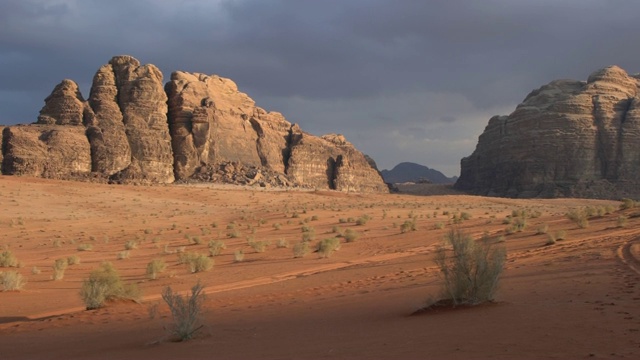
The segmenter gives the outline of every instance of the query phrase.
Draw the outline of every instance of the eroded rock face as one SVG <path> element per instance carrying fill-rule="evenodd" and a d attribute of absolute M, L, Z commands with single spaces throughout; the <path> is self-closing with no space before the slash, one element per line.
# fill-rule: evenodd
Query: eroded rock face
<path fill-rule="evenodd" d="M 25 126 L 11 126 L 3 129 L 3 150 L 4 156 L 2 164 L 2 173 L 6 174 L 61 179 L 70 178 L 76 175 L 82 176 L 91 172 L 91 155 L 89 143 L 85 134 L 84 127 L 51 125 L 29 125 Z"/>
<path fill-rule="evenodd" d="M 388 191 L 380 175 L 367 159 L 340 135 L 328 135 L 321 138 L 303 132 L 277 112 L 267 112 L 260 108 L 229 79 L 196 73 L 174 72 L 165 87 L 162 83 L 162 73 L 153 65 L 141 65 L 137 59 L 129 56 L 115 56 L 95 74 L 88 102 L 84 100 L 75 82 L 65 79 L 47 98 L 36 125 L 7 127 L 4 131 L 2 173 L 9 174 L 64 178 L 72 177 L 122 183 L 171 183 L 176 179 L 184 181 L 205 181 L 265 186 L 299 186 L 365 192 Z"/>
<path fill-rule="evenodd" d="M 286 138 L 291 125 L 278 113 L 269 113 L 255 106 L 255 102 L 245 94 L 238 91 L 236 84 L 228 79 L 196 73 L 174 72 L 166 88 L 169 100 L 169 118 L 175 162 L 175 174 L 178 179 L 190 178 L 200 166 L 226 162 L 238 162 L 251 166 L 264 166 L 284 173 L 283 153 L 287 148 Z"/>
<path fill-rule="evenodd" d="M 65 79 L 55 87 L 51 94 L 45 100 L 45 106 L 41 109 L 37 124 L 60 125 L 68 125 L 83 126 L 83 115 L 85 106 L 85 102 L 81 94 L 77 83 L 71 80 Z"/>
<path fill-rule="evenodd" d="M 164 91 L 162 74 L 156 66 L 148 64 L 142 66 L 136 58 L 128 56 L 116 56 L 108 63 L 112 66 L 118 93 L 117 97 L 119 107 L 121 111 L 126 135 L 131 152 L 131 162 L 126 168 L 113 176 L 117 181 L 149 183 L 170 183 L 174 181 L 173 166 L 173 156 L 167 120 L 167 98 Z"/>
<path fill-rule="evenodd" d="M 456 184 L 456 188 L 480 194 L 515 197 L 549 197 L 562 196 L 615 197 L 639 194 L 638 179 L 640 172 L 640 133 L 639 86 L 637 78 L 629 75 L 619 67 L 613 66 L 592 73 L 587 82 L 564 80 L 554 81 L 530 93 L 511 115 L 493 117 L 480 137 L 475 152 L 461 161 L 461 176 Z"/>

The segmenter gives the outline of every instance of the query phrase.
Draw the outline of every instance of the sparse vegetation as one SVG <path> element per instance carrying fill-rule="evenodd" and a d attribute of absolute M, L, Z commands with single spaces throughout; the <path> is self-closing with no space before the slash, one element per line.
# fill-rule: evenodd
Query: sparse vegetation
<path fill-rule="evenodd" d="M 417 229 L 416 218 L 412 218 L 411 220 L 406 220 L 401 226 L 401 233 L 405 233 L 411 231 L 416 231 Z"/>
<path fill-rule="evenodd" d="M 15 256 L 11 251 L 7 250 L 1 253 L 0 254 L 0 267 L 17 267 L 19 262 Z"/>
<path fill-rule="evenodd" d="M 281 238 L 277 240 L 276 245 L 277 248 L 287 248 L 289 247 L 289 243 L 286 239 L 282 238 Z"/>
<path fill-rule="evenodd" d="M 73 265 L 80 264 L 80 259 L 77 255 L 74 255 L 67 257 L 67 261 L 68 265 Z"/>
<path fill-rule="evenodd" d="M 579 228 L 588 228 L 589 226 L 588 216 L 587 211 L 583 210 L 571 210 L 570 212 L 566 213 L 566 217 L 578 225 Z"/>
<path fill-rule="evenodd" d="M 293 250 L 294 258 L 301 258 L 305 256 L 310 252 L 310 248 L 308 242 L 304 241 L 303 242 L 297 243 L 293 246 Z"/>
<path fill-rule="evenodd" d="M 54 262 L 53 268 L 54 272 L 53 271 L 52 279 L 56 281 L 59 280 L 63 280 L 65 271 L 68 266 L 68 260 L 65 258 L 59 258 L 61 259 L 56 259 Z"/>
<path fill-rule="evenodd" d="M 77 248 L 78 251 L 91 251 L 93 249 L 93 245 L 92 244 L 88 244 L 84 243 L 85 244 L 79 244 Z"/>
<path fill-rule="evenodd" d="M 258 253 L 262 253 L 266 251 L 267 247 L 271 244 L 269 243 L 271 242 L 262 240 L 260 241 L 251 241 L 250 240 L 249 245 L 252 249 Z"/>
<path fill-rule="evenodd" d="M 244 259 L 244 251 L 241 249 L 239 249 L 234 252 L 234 261 L 237 262 L 242 262 Z"/>
<path fill-rule="evenodd" d="M 332 253 L 340 248 L 340 240 L 334 237 L 332 238 L 327 238 L 320 241 L 317 245 L 317 250 L 322 258 L 326 258 L 330 257 Z"/>
<path fill-rule="evenodd" d="M 359 237 L 360 235 L 359 233 L 351 229 L 347 229 L 344 233 L 343 238 L 344 236 L 345 241 L 348 243 L 356 241 Z"/>
<path fill-rule="evenodd" d="M 184 297 L 173 291 L 170 287 L 166 287 L 161 294 L 162 298 L 168 306 L 172 315 L 173 323 L 170 329 L 171 334 L 175 335 L 182 341 L 192 339 L 196 332 L 202 328 L 201 321 L 201 314 L 203 303 L 205 299 L 204 288 L 199 282 L 191 288 L 191 294 Z"/>
<path fill-rule="evenodd" d="M 222 241 L 216 240 L 212 240 L 208 243 L 209 251 L 211 256 L 217 256 L 221 254 L 222 250 L 226 249 L 226 244 Z"/>
<path fill-rule="evenodd" d="M 188 268 L 191 273 L 202 272 L 210 270 L 213 266 L 214 263 L 212 259 L 211 259 L 205 255 L 194 252 L 185 252 L 178 254 L 179 263 L 186 264 Z"/>
<path fill-rule="evenodd" d="M 502 247 L 496 247 L 494 241 L 486 239 L 476 242 L 470 236 L 459 230 L 451 229 L 445 237 L 445 243 L 439 247 L 436 253 L 436 262 L 444 278 L 443 292 L 446 298 L 451 300 L 455 304 L 468 304 L 473 305 L 492 300 L 494 296 L 506 259 L 506 250 Z M 449 246 L 453 252 L 453 256 L 447 256 Z"/>
<path fill-rule="evenodd" d="M 147 264 L 146 270 L 146 274 L 148 278 L 153 280 L 157 279 L 158 274 L 159 274 L 165 271 L 166 267 L 166 263 L 161 259 L 155 259 L 153 260 Z"/>
<path fill-rule="evenodd" d="M 0 285 L 3 287 L 3 291 L 18 291 L 24 288 L 26 281 L 19 272 L 15 271 L 9 271 L 5 272 L 0 272 Z"/>
<path fill-rule="evenodd" d="M 548 231 L 548 225 L 544 224 L 539 226 L 538 225 L 536 232 L 537 235 L 546 234 Z"/>
<path fill-rule="evenodd" d="M 637 204 L 637 202 L 632 199 L 628 198 L 623 198 L 620 207 L 621 210 L 625 210 L 635 208 Z"/>
<path fill-rule="evenodd" d="M 117 271 L 110 262 L 103 262 L 99 267 L 91 272 L 88 279 L 84 280 L 80 291 L 80 295 L 86 306 L 87 310 L 95 309 L 103 306 L 106 301 L 117 299 L 129 299 L 136 300 L 140 297 L 140 293 L 137 287 L 133 284 L 124 284 Z"/>
<path fill-rule="evenodd" d="M 138 246 L 138 245 L 137 241 L 133 240 L 129 240 L 125 242 L 124 246 L 125 250 L 132 250 L 137 248 Z"/>
<path fill-rule="evenodd" d="M 628 220 L 628 218 L 624 215 L 619 215 L 616 220 L 616 226 L 620 228 L 625 227 L 626 227 Z"/>

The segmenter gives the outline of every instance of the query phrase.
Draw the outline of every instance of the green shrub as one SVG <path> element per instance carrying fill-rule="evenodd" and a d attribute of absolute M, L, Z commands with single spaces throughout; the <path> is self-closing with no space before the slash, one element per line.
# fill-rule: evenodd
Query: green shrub
<path fill-rule="evenodd" d="M 1 253 L 0 254 L 0 267 L 17 267 L 18 265 L 18 261 L 14 254 L 10 251 L 8 250 Z"/>
<path fill-rule="evenodd" d="M 635 208 L 635 207 L 637 204 L 633 199 L 625 198 L 621 199 L 622 203 L 620 206 L 620 209 L 623 210 Z"/>
<path fill-rule="evenodd" d="M 211 256 L 215 256 L 220 255 L 223 249 L 226 249 L 226 244 L 222 241 L 216 240 L 212 240 L 208 243 L 209 251 Z"/>
<path fill-rule="evenodd" d="M 301 258 L 305 256 L 310 252 L 310 248 L 308 244 L 308 242 L 304 241 L 299 243 L 298 243 L 293 246 L 293 250 L 294 258 Z"/>
<path fill-rule="evenodd" d="M 117 271 L 110 262 L 103 262 L 99 267 L 91 272 L 88 279 L 84 280 L 80 291 L 80 295 L 86 306 L 87 310 L 95 309 L 103 306 L 106 301 L 118 299 L 131 299 L 136 300 L 140 297 L 140 293 L 137 287 L 133 284 L 124 284 L 121 279 Z"/>
<path fill-rule="evenodd" d="M 132 250 L 137 248 L 138 247 L 138 243 L 134 240 L 129 240 L 124 243 L 125 250 Z"/>
<path fill-rule="evenodd" d="M 21 274 L 16 271 L 9 271 L 7 272 L 0 272 L 0 285 L 2 285 L 4 291 L 17 291 L 22 290 L 26 283 Z"/>
<path fill-rule="evenodd" d="M 627 216 L 621 215 L 617 217 L 616 222 L 616 226 L 621 228 L 626 226 L 627 224 L 628 218 L 626 217 Z"/>
<path fill-rule="evenodd" d="M 241 249 L 239 249 L 234 252 L 234 261 L 237 262 L 242 262 L 244 259 L 244 251 Z"/>
<path fill-rule="evenodd" d="M 67 257 L 67 261 L 68 265 L 73 265 L 80 264 L 80 259 L 77 255 L 74 255 Z"/>
<path fill-rule="evenodd" d="M 360 234 L 359 233 L 351 229 L 347 229 L 343 235 L 346 242 L 348 243 L 356 241 L 359 238 Z"/>
<path fill-rule="evenodd" d="M 262 253 L 265 252 L 270 243 L 269 241 L 251 241 L 250 243 L 249 241 L 249 246 L 255 251 L 258 253 Z"/>
<path fill-rule="evenodd" d="M 57 259 L 54 261 L 53 270 L 54 270 L 52 278 L 57 281 L 58 280 L 62 280 L 64 276 L 65 271 L 68 265 L 68 259 L 64 258 L 59 258 L 61 259 Z"/>
<path fill-rule="evenodd" d="M 93 245 L 91 244 L 79 244 L 77 248 L 78 251 L 91 251 L 93 247 Z"/>
<path fill-rule="evenodd" d="M 203 327 L 200 323 L 202 306 L 205 299 L 204 287 L 199 283 L 192 287 L 190 295 L 184 297 L 174 292 L 170 287 L 166 287 L 162 293 L 162 298 L 168 306 L 172 315 L 173 324 L 169 331 L 183 341 L 192 339 L 195 333 Z"/>
<path fill-rule="evenodd" d="M 411 219 L 413 220 L 406 220 L 401 226 L 401 233 L 405 233 L 411 231 L 416 231 L 417 228 L 416 223 L 416 218 Z"/>
<path fill-rule="evenodd" d="M 178 253 L 179 263 L 186 264 L 191 273 L 202 272 L 210 270 L 213 266 L 213 260 L 205 255 L 194 252 Z"/>
<path fill-rule="evenodd" d="M 327 238 L 320 241 L 317 245 L 317 250 L 322 258 L 326 258 L 330 257 L 332 253 L 340 248 L 340 239 L 333 237 L 335 238 Z"/>
<path fill-rule="evenodd" d="M 166 267 L 166 263 L 161 259 L 155 259 L 153 260 L 147 264 L 146 270 L 146 274 L 148 278 L 153 280 L 157 279 L 158 274 L 159 274 L 165 271 Z"/>
<path fill-rule="evenodd" d="M 445 243 L 436 250 L 436 263 L 440 269 L 444 279 L 443 294 L 455 304 L 476 304 L 492 300 L 506 260 L 506 250 L 502 247 L 496 247 L 493 241 L 485 240 L 476 242 L 468 235 L 459 230 L 451 229 L 445 237 Z M 447 256 L 449 246 L 453 248 L 453 256 Z"/>

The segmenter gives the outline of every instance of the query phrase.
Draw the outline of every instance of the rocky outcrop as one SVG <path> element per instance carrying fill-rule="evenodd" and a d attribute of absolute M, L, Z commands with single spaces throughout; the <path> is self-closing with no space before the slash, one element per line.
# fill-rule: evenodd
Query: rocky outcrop
<path fill-rule="evenodd" d="M 61 125 L 66 125 L 83 126 L 83 115 L 85 106 L 85 102 L 81 94 L 77 83 L 71 80 L 65 79 L 55 87 L 51 94 L 45 100 L 45 105 L 41 110 L 37 122 L 38 124 Z"/>
<path fill-rule="evenodd" d="M 377 170 L 371 166 L 363 154 L 355 149 L 342 135 L 330 134 L 319 138 L 302 132 L 297 128 L 293 131 L 290 157 L 287 173 L 293 181 L 321 189 L 334 189 L 347 192 L 351 191 L 358 192 L 387 192 L 388 188 L 381 178 Z"/>
<path fill-rule="evenodd" d="M 515 197 L 553 197 L 560 196 L 605 197 L 640 196 L 640 146 L 640 93 L 638 77 L 629 75 L 619 67 L 613 66 L 592 73 L 586 82 L 567 80 L 554 81 L 530 93 L 511 115 L 493 117 L 480 137 L 475 152 L 461 161 L 461 175 L 455 187 L 479 194 Z"/>
<path fill-rule="evenodd" d="M 6 174 L 61 179 L 87 175 L 91 170 L 91 156 L 90 147 L 83 127 L 73 126 L 45 125 L 29 125 L 25 126 L 11 126 L 3 129 L 3 142 L 2 151 L 4 155 L 2 166 L 2 173 Z"/>
<path fill-rule="evenodd" d="M 153 65 L 141 65 L 137 59 L 129 56 L 116 56 L 98 70 L 94 77 L 89 99 L 84 100 L 75 82 L 66 79 L 58 85 L 47 99 L 35 125 L 7 127 L 4 131 L 2 173 L 60 178 L 72 177 L 123 183 L 171 183 L 175 181 L 205 181 L 265 186 L 299 186 L 362 192 L 388 191 L 382 179 L 366 158 L 340 135 L 330 135 L 320 138 L 303 132 L 277 112 L 268 112 L 256 106 L 254 101 L 239 90 L 233 81 L 213 75 L 174 71 L 169 82 L 163 87 L 162 73 Z"/>

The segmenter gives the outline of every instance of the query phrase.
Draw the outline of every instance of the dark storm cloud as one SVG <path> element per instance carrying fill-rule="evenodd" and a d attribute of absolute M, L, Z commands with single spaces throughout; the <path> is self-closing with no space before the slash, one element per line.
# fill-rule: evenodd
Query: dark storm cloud
<path fill-rule="evenodd" d="M 313 132 L 341 132 L 376 159 L 381 167 L 390 167 L 404 160 L 445 167 L 449 175 L 457 174 L 458 160 L 473 151 L 477 137 L 493 113 L 507 113 L 532 90 L 556 78 L 585 79 L 591 71 L 614 63 L 632 72 L 638 71 L 640 22 L 636 20 L 640 5 L 636 0 L 532 0 L 434 1 L 392 0 L 252 0 L 186 1 L 156 0 L 4 0 L 0 4 L 0 123 L 33 122 L 48 93 L 63 78 L 76 79 L 87 97 L 93 73 L 114 54 L 131 54 L 144 62 L 158 65 L 167 79 L 171 71 L 182 70 L 217 74 L 231 78 L 263 107 L 283 112 L 288 119 Z M 407 131 L 421 136 L 406 137 Z"/>

